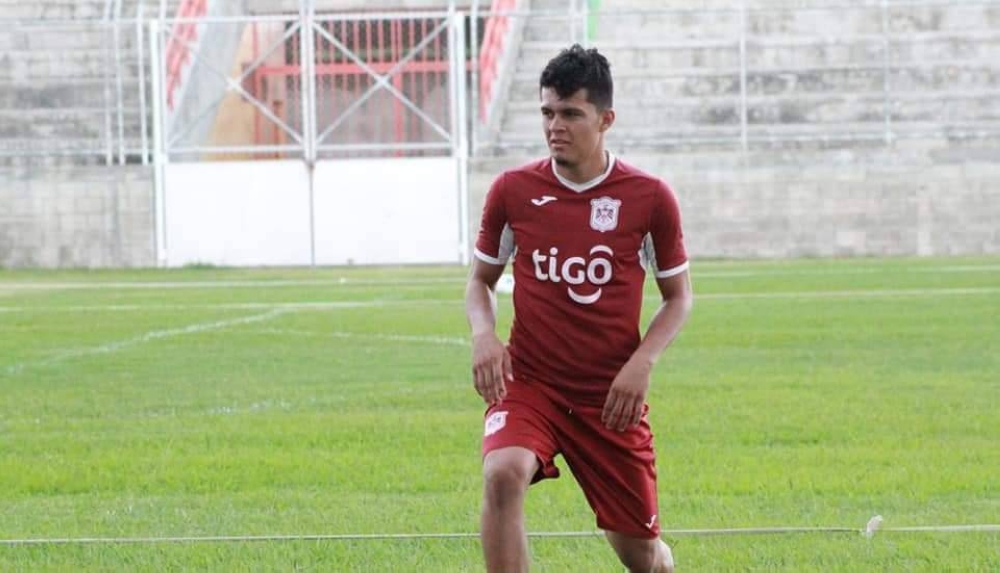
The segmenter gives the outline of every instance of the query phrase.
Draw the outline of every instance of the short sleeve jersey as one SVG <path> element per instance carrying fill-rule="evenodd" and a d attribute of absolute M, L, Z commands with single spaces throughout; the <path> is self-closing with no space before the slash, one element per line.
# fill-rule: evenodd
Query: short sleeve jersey
<path fill-rule="evenodd" d="M 638 346 L 645 266 L 659 278 L 680 274 L 688 268 L 676 196 L 663 181 L 628 165 L 608 153 L 608 168 L 601 176 L 585 184 L 575 184 L 558 175 L 550 158 L 504 172 L 495 180 L 487 196 L 474 256 L 485 262 L 502 266 L 513 256 L 514 291 L 513 300 L 515 313 L 509 344 L 515 375 L 550 384 L 574 402 L 601 405 L 615 376 Z"/>

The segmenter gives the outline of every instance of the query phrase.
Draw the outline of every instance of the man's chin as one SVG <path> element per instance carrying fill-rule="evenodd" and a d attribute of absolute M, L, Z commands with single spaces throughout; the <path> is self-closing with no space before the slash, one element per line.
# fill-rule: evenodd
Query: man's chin
<path fill-rule="evenodd" d="M 569 167 L 573 165 L 573 163 L 567 159 L 564 155 L 557 153 L 551 153 L 552 160 L 559 166 L 564 167 Z"/>

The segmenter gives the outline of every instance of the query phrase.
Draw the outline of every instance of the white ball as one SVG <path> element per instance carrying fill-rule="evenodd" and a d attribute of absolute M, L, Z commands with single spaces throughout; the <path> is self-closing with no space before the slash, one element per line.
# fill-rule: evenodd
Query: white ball
<path fill-rule="evenodd" d="M 496 285 L 496 292 L 506 294 L 510 294 L 514 291 L 515 281 L 513 275 L 509 274 L 503 274 L 498 281 Z"/>

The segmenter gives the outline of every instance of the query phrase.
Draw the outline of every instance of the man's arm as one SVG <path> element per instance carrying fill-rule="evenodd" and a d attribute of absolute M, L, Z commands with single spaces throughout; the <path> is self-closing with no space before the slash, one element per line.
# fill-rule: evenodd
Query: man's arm
<path fill-rule="evenodd" d="M 474 259 L 471 273 L 467 284 L 465 301 L 467 317 L 471 328 L 473 352 L 472 365 L 475 388 L 487 404 L 496 404 L 506 396 L 505 380 L 512 379 L 511 359 L 505 347 L 496 334 L 496 305 L 495 286 L 503 272 L 504 266 L 490 264 L 478 259 Z"/>
<path fill-rule="evenodd" d="M 651 370 L 661 354 L 679 333 L 693 306 L 693 295 L 689 272 L 686 270 L 674 276 L 656 279 L 663 300 L 655 314 L 640 345 L 616 377 L 609 392 L 602 415 L 602 420 L 607 427 L 621 431 L 636 425 L 640 422 L 649 385 Z"/>

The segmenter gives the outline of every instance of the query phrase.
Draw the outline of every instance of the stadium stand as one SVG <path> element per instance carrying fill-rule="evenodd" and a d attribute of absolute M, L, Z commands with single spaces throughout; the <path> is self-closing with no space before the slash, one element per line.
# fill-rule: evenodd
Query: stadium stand
<path fill-rule="evenodd" d="M 616 79 L 617 124 L 609 136 L 609 148 L 675 183 L 688 210 L 694 251 L 715 256 L 818 256 L 1000 252 L 994 169 L 1000 155 L 1000 4 L 996 1 L 889 0 L 885 1 L 747 0 L 745 13 L 736 0 L 662 1 L 610 0 L 593 3 L 586 24 L 591 42 L 610 57 Z M 154 223 L 150 75 L 147 26 L 136 26 L 140 12 L 147 21 L 159 14 L 159 0 L 0 0 L 0 266 L 104 266 L 157 264 L 151 247 Z M 477 214 L 484 190 L 497 171 L 544 152 L 537 110 L 537 78 L 542 65 L 578 33 L 563 0 L 482 0 L 483 10 L 502 5 L 520 11 L 504 42 L 493 45 L 491 81 L 494 116 L 473 131 L 469 211 Z M 383 137 L 437 137 L 383 92 L 327 143 L 348 132 L 352 145 L 382 124 L 408 127 Z M 226 89 L 216 73 L 190 68 L 176 105 L 198 111 Z M 317 117 L 322 127 L 337 120 L 339 108 L 373 84 L 320 80 Z M 444 8 L 442 0 L 383 0 L 364 2 L 319 0 L 316 11 Z M 239 70 L 236 44 L 231 40 L 202 45 L 204 59 L 223 71 Z M 301 125 L 300 92 L 287 84 L 281 100 L 261 99 L 293 127 Z M 244 14 L 294 13 L 296 0 L 249 0 L 239 5 Z M 426 91 L 438 124 L 448 125 L 447 78 L 430 76 L 438 92 Z M 186 133 L 181 145 L 196 147 L 227 128 L 208 119 Z M 324 37 L 317 56 L 332 69 L 351 63 Z M 294 66 L 296 49 L 290 42 L 271 69 Z M 844 200 L 819 213 L 811 212 L 832 193 L 844 193 Z M 262 124 L 258 110 L 228 118 Z M 176 15 L 182 0 L 168 0 L 166 15 Z M 481 38 L 491 19 L 485 17 L 477 30 Z"/>

